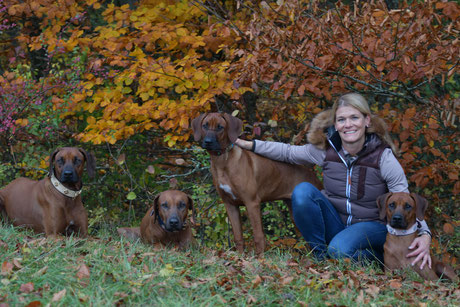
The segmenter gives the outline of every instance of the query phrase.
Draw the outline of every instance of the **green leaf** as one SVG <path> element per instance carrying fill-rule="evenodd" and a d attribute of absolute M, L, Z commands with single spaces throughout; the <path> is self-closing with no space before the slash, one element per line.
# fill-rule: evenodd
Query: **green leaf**
<path fill-rule="evenodd" d="M 127 195 L 127 199 L 129 200 L 133 200 L 137 198 L 135 197 L 137 197 L 135 193 L 131 191 L 131 193 L 130 191 Z"/>

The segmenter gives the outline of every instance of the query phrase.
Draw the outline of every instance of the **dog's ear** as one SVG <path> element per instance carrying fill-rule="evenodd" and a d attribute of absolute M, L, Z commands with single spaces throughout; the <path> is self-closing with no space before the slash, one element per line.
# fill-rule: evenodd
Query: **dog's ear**
<path fill-rule="evenodd" d="M 54 162 L 56 154 L 60 151 L 60 148 L 57 148 L 55 151 L 50 154 L 49 163 L 49 175 L 52 176 L 50 175 L 54 174 Z"/>
<path fill-rule="evenodd" d="M 160 194 L 158 194 L 155 198 L 153 202 L 153 208 L 150 213 L 150 216 L 154 216 L 154 222 L 155 224 L 158 218 L 159 210 L 159 203 L 158 205 Z"/>
<path fill-rule="evenodd" d="M 81 148 L 79 148 L 79 151 L 84 155 L 86 162 L 86 164 L 87 172 L 90 178 L 92 178 L 95 176 L 96 168 L 96 160 L 94 155 L 92 152 L 88 153 L 88 152 Z"/>
<path fill-rule="evenodd" d="M 410 195 L 414 200 L 416 204 L 416 218 L 419 220 L 424 220 L 425 212 L 426 209 L 428 204 L 427 200 L 421 196 L 415 193 L 411 193 Z"/>
<path fill-rule="evenodd" d="M 229 114 L 225 113 L 223 115 L 228 125 L 228 137 L 231 143 L 234 143 L 241 133 L 243 124 L 241 120 Z"/>
<path fill-rule="evenodd" d="M 192 214 L 190 218 L 191 224 L 193 227 L 195 224 L 195 213 L 193 201 L 190 196 L 186 196 L 188 197 L 189 207 L 189 208 L 192 212 Z"/>
<path fill-rule="evenodd" d="M 392 192 L 388 192 L 390 193 L 383 194 L 378 197 L 376 201 L 379 209 L 379 218 L 382 220 L 384 220 L 386 216 L 386 206 L 387 200 L 391 197 L 393 193 Z"/>
<path fill-rule="evenodd" d="M 202 136 L 202 132 L 201 125 L 203 119 L 207 114 L 208 113 L 204 113 L 192 120 L 192 129 L 194 133 L 194 140 L 197 141 L 201 140 Z"/>

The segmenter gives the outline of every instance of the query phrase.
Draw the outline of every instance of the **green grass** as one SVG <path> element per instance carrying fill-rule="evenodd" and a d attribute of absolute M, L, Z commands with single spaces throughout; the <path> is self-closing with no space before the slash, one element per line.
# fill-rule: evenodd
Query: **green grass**
<path fill-rule="evenodd" d="M 272 306 L 357 306 L 361 305 L 426 306 L 457 306 L 460 299 L 458 284 L 423 281 L 414 272 L 407 271 L 385 274 L 377 265 L 363 266 L 346 261 L 333 261 L 315 262 L 306 254 L 291 250 L 272 249 L 266 253 L 264 259 L 257 260 L 251 254 L 241 255 L 233 251 L 198 248 L 183 252 L 172 249 L 149 246 L 138 242 L 131 242 L 121 239 L 112 229 L 101 229 L 95 237 L 80 239 L 72 237 L 54 241 L 26 230 L 0 224 L 0 257 L 2 265 L 0 273 L 0 306 L 25 306 L 31 303 L 55 306 L 111 306 L 115 305 L 138 306 L 241 306 L 251 305 Z"/>

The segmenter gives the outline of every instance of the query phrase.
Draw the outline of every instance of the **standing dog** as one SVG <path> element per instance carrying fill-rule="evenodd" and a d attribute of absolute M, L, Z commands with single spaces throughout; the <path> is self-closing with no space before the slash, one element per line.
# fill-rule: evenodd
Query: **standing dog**
<path fill-rule="evenodd" d="M 63 147 L 55 150 L 50 156 L 50 163 L 49 177 L 36 181 L 26 178 L 17 178 L 0 191 L 0 211 L 3 211 L 15 226 L 24 226 L 32 228 L 36 232 L 44 233 L 49 237 L 76 231 L 82 236 L 87 236 L 88 230 L 88 221 L 87 214 L 80 197 L 82 186 L 81 178 L 83 173 L 85 161 L 89 176 L 93 178 L 95 171 L 95 160 L 93 155 L 80 148 L 70 147 Z"/>
<path fill-rule="evenodd" d="M 322 185 L 316 176 L 312 168 L 275 161 L 261 156 L 233 145 L 242 130 L 242 121 L 228 114 L 214 113 L 200 115 L 192 121 L 192 125 L 195 141 L 201 141 L 201 146 L 209 152 L 211 160 L 211 170 L 214 184 L 225 205 L 232 227 L 237 250 L 242 253 L 244 248 L 240 211 L 239 206 L 246 206 L 254 237 L 256 255 L 262 255 L 265 249 L 265 238 L 262 224 L 260 203 L 265 201 L 282 200 L 290 200 L 292 191 L 296 185 L 302 182 L 309 182 L 321 189 Z"/>
<path fill-rule="evenodd" d="M 388 193 L 381 196 L 377 199 L 380 212 L 380 218 L 384 220 L 386 216 L 388 232 L 384 246 L 384 259 L 385 267 L 391 270 L 408 267 L 411 267 L 411 263 L 414 257 L 408 258 L 405 256 L 410 252 L 409 247 L 417 235 L 418 222 L 424 220 L 424 215 L 427 205 L 426 199 L 414 193 L 408 193 L 400 192 L 398 193 Z M 422 271 L 417 264 L 412 267 L 423 279 L 437 280 L 441 277 L 446 277 L 454 281 L 458 281 L 458 277 L 453 269 L 449 266 L 443 263 L 431 255 L 432 261 L 432 270 L 426 265 Z"/>
<path fill-rule="evenodd" d="M 130 239 L 136 239 L 140 237 L 143 242 L 150 244 L 159 243 L 166 246 L 170 245 L 174 245 L 182 249 L 188 247 L 193 242 L 193 238 L 190 225 L 187 222 L 188 211 L 193 209 L 193 202 L 191 198 L 183 192 L 176 190 L 167 190 L 157 195 L 154 200 L 153 205 L 147 212 L 142 220 L 140 227 L 122 228 L 117 229 L 119 234 Z M 193 214 L 190 222 L 194 223 Z"/>

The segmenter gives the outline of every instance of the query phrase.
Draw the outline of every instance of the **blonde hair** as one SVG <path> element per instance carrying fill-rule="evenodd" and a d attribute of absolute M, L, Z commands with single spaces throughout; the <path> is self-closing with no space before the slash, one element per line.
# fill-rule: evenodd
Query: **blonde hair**
<path fill-rule="evenodd" d="M 395 155 L 399 155 L 399 152 L 394 144 L 388 131 L 388 127 L 384 121 L 384 120 L 372 114 L 369 105 L 367 101 L 361 94 L 355 93 L 349 93 L 341 96 L 334 104 L 332 108 L 333 122 L 335 122 L 337 109 L 342 106 L 349 106 L 354 108 L 361 112 L 365 116 L 369 116 L 371 120 L 369 127 L 366 128 L 366 133 L 374 133 L 378 135 L 382 140 L 390 146 L 392 150 Z"/>

